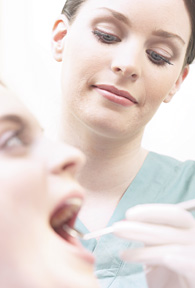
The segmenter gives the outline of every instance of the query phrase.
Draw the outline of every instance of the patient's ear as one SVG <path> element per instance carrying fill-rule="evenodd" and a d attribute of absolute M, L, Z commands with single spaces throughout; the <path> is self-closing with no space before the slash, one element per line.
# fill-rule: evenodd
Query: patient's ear
<path fill-rule="evenodd" d="M 165 98 L 163 102 L 166 103 L 170 102 L 173 97 L 178 90 L 180 89 L 181 85 L 187 76 L 189 72 L 189 65 L 186 65 L 183 69 L 180 75 L 175 83 L 169 93 Z"/>
<path fill-rule="evenodd" d="M 64 37 L 66 36 L 69 25 L 68 19 L 67 19 L 65 15 L 61 14 L 55 22 L 53 27 L 52 34 L 52 50 L 53 56 L 56 61 L 60 62 L 62 61 L 62 57 L 64 44 Z"/>

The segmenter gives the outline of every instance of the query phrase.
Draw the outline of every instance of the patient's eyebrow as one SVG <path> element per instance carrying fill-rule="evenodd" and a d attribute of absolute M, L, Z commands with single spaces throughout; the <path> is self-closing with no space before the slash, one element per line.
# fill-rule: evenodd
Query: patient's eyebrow
<path fill-rule="evenodd" d="M 44 131 L 43 127 L 40 126 L 39 122 L 35 120 L 35 122 L 31 123 L 31 121 L 27 120 L 29 119 L 22 116 L 22 117 L 16 114 L 5 114 L 7 115 L 0 116 L 0 123 L 3 122 L 11 122 L 11 123 L 19 125 L 23 129 L 32 129 L 30 130 L 37 128 L 43 133 Z M 33 125 L 36 124 L 36 126 Z"/>
<path fill-rule="evenodd" d="M 1 116 L 0 117 L 0 122 L 12 122 L 18 124 L 22 125 L 20 126 L 24 126 L 26 125 L 26 121 L 19 116 L 14 114 L 9 114 Z"/>

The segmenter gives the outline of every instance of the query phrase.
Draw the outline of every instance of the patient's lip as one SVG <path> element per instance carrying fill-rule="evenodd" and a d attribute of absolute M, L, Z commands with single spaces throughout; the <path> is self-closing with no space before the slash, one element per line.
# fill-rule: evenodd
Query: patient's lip
<path fill-rule="evenodd" d="M 82 246 L 79 240 L 73 237 L 66 232 L 63 228 L 64 223 L 65 223 L 72 228 L 74 226 L 78 213 L 79 212 L 83 202 L 83 199 L 75 196 L 76 197 L 70 197 L 67 199 L 62 201 L 55 210 L 51 217 L 50 221 L 51 225 L 55 232 L 59 235 L 62 240 L 69 244 L 70 253 L 74 254 L 75 256 L 80 258 L 84 261 L 90 263 L 88 264 L 94 265 L 95 259 L 92 253 L 91 253 Z"/>

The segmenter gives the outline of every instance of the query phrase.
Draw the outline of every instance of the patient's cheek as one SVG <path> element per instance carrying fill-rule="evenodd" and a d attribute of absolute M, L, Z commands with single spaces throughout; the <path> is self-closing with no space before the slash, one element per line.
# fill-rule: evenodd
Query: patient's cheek
<path fill-rule="evenodd" d="M 24 210 L 33 209 L 44 209 L 44 205 L 46 205 L 47 193 L 47 183 L 46 173 L 41 165 L 35 161 L 19 160 L 15 159 L 11 161 L 11 160 L 6 159 L 6 161 L 0 161 L 0 197 L 0 209 L 2 214 L 3 210 L 5 214 L 14 213 L 14 217 L 20 216 L 15 214 L 23 207 Z"/>

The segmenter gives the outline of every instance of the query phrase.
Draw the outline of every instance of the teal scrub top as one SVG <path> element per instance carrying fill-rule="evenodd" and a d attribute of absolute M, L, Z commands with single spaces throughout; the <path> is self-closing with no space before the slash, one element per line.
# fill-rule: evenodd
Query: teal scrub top
<path fill-rule="evenodd" d="M 119 221 L 125 218 L 125 214 L 128 209 L 138 204 L 153 203 L 177 203 L 195 198 L 195 161 L 190 161 L 181 162 L 170 157 L 158 154 L 153 152 L 149 152 L 140 170 L 124 194 L 114 212 L 107 226 L 111 226 L 114 222 Z M 132 249 L 135 247 L 142 246 L 142 243 L 134 242 L 121 239 L 111 234 L 102 236 L 98 241 L 96 239 L 86 240 L 82 240 L 83 245 L 94 254 L 96 261 L 95 273 L 99 280 L 101 288 L 148 288 L 142 265 L 129 263 L 122 261 L 119 256 L 120 251 L 128 248 Z M 88 233 L 88 230 L 78 218 L 78 220 L 75 227 L 84 233 Z"/>

